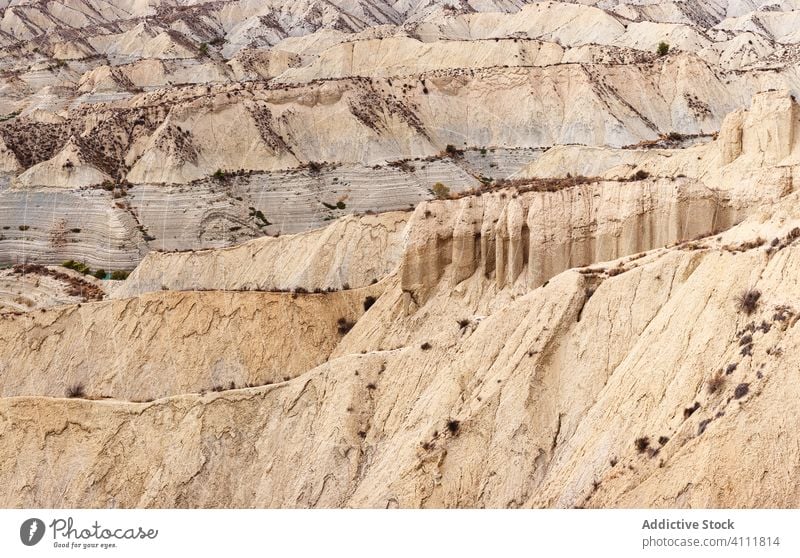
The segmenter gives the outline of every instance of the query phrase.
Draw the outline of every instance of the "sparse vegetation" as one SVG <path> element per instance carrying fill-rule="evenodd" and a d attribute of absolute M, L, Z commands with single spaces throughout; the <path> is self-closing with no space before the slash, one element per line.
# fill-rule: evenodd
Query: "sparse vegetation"
<path fill-rule="evenodd" d="M 85 397 L 85 389 L 82 383 L 77 383 L 68 387 L 66 391 L 66 396 L 69 398 L 81 398 Z"/>
<path fill-rule="evenodd" d="M 436 182 L 432 188 L 432 192 L 436 197 L 438 199 L 442 200 L 449 199 L 451 196 L 450 192 L 450 188 L 440 182 Z"/>
<path fill-rule="evenodd" d="M 751 343 L 752 343 L 753 339 L 752 335 L 748 334 L 746 334 L 740 338 L 739 344 L 740 346 L 747 345 Z"/>
<path fill-rule="evenodd" d="M 734 399 L 740 399 L 746 396 L 749 392 L 749 383 L 741 383 L 735 388 L 734 395 Z"/>
<path fill-rule="evenodd" d="M 431 349 L 432 347 L 430 343 L 429 342 L 425 342 L 420 346 L 421 350 L 426 351 Z"/>
<path fill-rule="evenodd" d="M 128 278 L 130 272 L 121 270 L 117 270 L 112 272 L 111 277 L 112 280 L 124 280 Z"/>
<path fill-rule="evenodd" d="M 212 179 L 222 182 L 226 180 L 227 180 L 228 175 L 227 175 L 226 171 L 225 171 L 221 169 L 217 169 L 212 175 Z"/>
<path fill-rule="evenodd" d="M 670 49 L 670 48 L 669 44 L 663 41 L 662 41 L 658 44 L 657 48 L 657 52 L 658 56 L 662 57 L 668 54 Z"/>
<path fill-rule="evenodd" d="M 687 419 L 693 415 L 700 407 L 700 406 L 699 402 L 695 402 L 692 406 L 689 407 L 684 409 L 684 419 Z"/>
<path fill-rule="evenodd" d="M 42 276 L 47 276 L 66 284 L 66 293 L 70 296 L 81 297 L 84 301 L 93 300 L 101 300 L 104 295 L 104 291 L 92 283 L 81 278 L 77 278 L 71 275 L 37 264 L 18 264 L 13 267 L 13 273 L 18 275 L 23 274 L 36 274 Z"/>
<path fill-rule="evenodd" d="M 272 224 L 265 216 L 263 212 L 253 207 L 249 207 L 249 216 L 257 221 L 257 225 L 260 227 L 268 226 Z"/>
<path fill-rule="evenodd" d="M 20 111 L 18 110 L 13 112 L 6 115 L 0 116 L 0 122 L 2 122 L 16 118 L 20 113 Z"/>
<path fill-rule="evenodd" d="M 91 274 L 91 269 L 84 263 L 76 262 L 73 260 L 69 260 L 63 263 L 62 262 L 62 267 L 76 271 L 85 275 Z"/>
<path fill-rule="evenodd" d="M 445 150 L 445 154 L 450 157 L 455 157 L 461 154 L 461 151 L 451 144 L 447 144 Z"/>
<path fill-rule="evenodd" d="M 340 335 L 346 335 L 352 328 L 355 324 L 343 317 L 337 321 L 337 330 Z"/>
<path fill-rule="evenodd" d="M 737 296 L 736 303 L 737 310 L 746 314 L 746 315 L 750 315 L 754 313 L 758 306 L 759 300 L 761 296 L 761 291 L 754 289 L 747 289 Z"/>
<path fill-rule="evenodd" d="M 643 453 L 647 451 L 649 447 L 650 443 L 649 437 L 641 437 L 636 439 L 634 443 L 636 449 L 638 453 Z"/>
<path fill-rule="evenodd" d="M 453 436 L 457 436 L 460 431 L 460 421 L 453 419 L 449 419 L 446 424 L 447 431 Z"/>
<path fill-rule="evenodd" d="M 373 306 L 377 299 L 372 296 L 368 296 L 364 299 L 363 303 L 363 307 L 365 312 L 367 311 Z"/>
<path fill-rule="evenodd" d="M 709 394 L 713 394 L 717 392 L 724 385 L 725 381 L 725 375 L 721 370 L 714 374 L 707 382 L 707 390 Z"/>
<path fill-rule="evenodd" d="M 405 172 L 414 172 L 417 168 L 407 160 L 398 160 L 387 163 L 389 167 L 397 168 Z"/>

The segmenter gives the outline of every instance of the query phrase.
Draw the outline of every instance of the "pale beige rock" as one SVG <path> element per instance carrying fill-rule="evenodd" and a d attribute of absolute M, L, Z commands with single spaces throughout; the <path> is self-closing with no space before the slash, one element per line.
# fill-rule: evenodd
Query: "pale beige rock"
<path fill-rule="evenodd" d="M 663 250 L 624 264 L 626 272 L 603 279 L 568 271 L 521 298 L 492 290 L 479 273 L 455 291 L 444 280 L 430 300 L 411 314 L 402 313 L 403 294 L 395 283 L 358 322 L 327 363 L 281 385 L 204 395 L 181 395 L 144 404 L 21 397 L 0 400 L 4 446 L 13 459 L 2 470 L 5 506 L 217 506 L 516 507 L 520 506 L 749 507 L 796 506 L 794 439 L 781 398 L 796 399 L 789 378 L 796 339 L 793 327 L 796 310 L 775 310 L 798 296 L 790 271 L 799 258 L 795 243 L 769 255 L 762 247 L 733 255 L 717 247 Z M 735 294 L 754 286 L 764 293 L 752 317 L 736 311 Z M 740 356 L 742 329 L 765 320 L 770 327 L 753 331 L 753 356 Z M 778 227 L 783 236 L 800 222 L 793 208 L 775 221 L 749 226 Z M 716 370 L 738 363 L 717 393 L 708 394 L 705 385 Z M 656 455 L 638 454 L 633 441 L 647 435 L 655 448 L 661 435 L 668 438 Z M 682 410 L 700 401 L 700 409 L 686 420 Z M 732 398 L 737 385 L 749 384 L 748 395 Z M 405 330 L 407 338 L 401 345 L 390 342 Z M 446 428 L 449 420 L 459 420 L 455 434 Z M 78 473 L 67 465 L 77 459 L 83 464 Z M 45 472 L 35 464 L 44 460 L 52 465 Z M 455 321 L 456 316 L 470 320 L 463 329 Z M 700 422 L 712 418 L 701 433 Z M 21 489 L 35 483 L 36 492 Z"/>
<path fill-rule="evenodd" d="M 114 298 L 127 298 L 166 287 L 171 290 L 290 290 L 303 287 L 307 291 L 365 287 L 385 277 L 395 270 L 401 258 L 408 213 L 389 212 L 382 215 L 344 218 L 325 228 L 301 234 L 259 239 L 225 249 L 172 253 L 150 252 L 127 280 L 111 293 Z"/>
<path fill-rule="evenodd" d="M 139 298 L 65 306 L 43 313 L 35 312 L 0 318 L 0 372 L 3 376 L 2 393 L 4 397 L 38 394 L 62 397 L 71 387 L 81 385 L 88 397 L 136 400 L 149 400 L 173 394 L 277 383 L 290 379 L 324 362 L 339 341 L 339 319 L 353 324 L 363 312 L 363 301 L 366 296 L 381 294 L 380 286 L 320 295 L 315 294 L 291 295 L 263 293 L 201 292 L 182 293 L 166 292 L 147 294 Z"/>
<path fill-rule="evenodd" d="M 88 186 L 98 185 L 104 182 L 113 182 L 112 178 L 87 160 L 74 137 L 54 157 L 30 168 L 16 178 L 15 185 L 20 188 L 42 187 L 51 188 L 80 188 Z"/>
<path fill-rule="evenodd" d="M 277 0 L 4 2 L 0 1 L 0 263 L 77 259 L 97 268 L 137 268 L 127 282 L 103 284 L 112 298 L 80 305 L 58 282 L 0 271 L 0 506 L 43 508 L 106 507 L 798 507 L 797 365 L 800 277 L 800 113 L 796 61 L 800 7 L 796 1 L 736 0 L 585 2 L 439 2 Z M 452 195 L 431 202 L 436 181 L 448 186 Z M 525 179 L 499 189 L 486 184 L 509 176 Z M 749 306 L 739 301 L 751 288 L 760 293 Z M 654 52 L 661 41 L 671 43 L 668 56 Z M 387 207 L 405 212 L 364 215 Z"/>

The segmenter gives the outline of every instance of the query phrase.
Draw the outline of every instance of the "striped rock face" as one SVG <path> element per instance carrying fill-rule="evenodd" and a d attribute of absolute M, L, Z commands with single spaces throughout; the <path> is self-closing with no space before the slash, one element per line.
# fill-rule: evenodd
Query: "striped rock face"
<path fill-rule="evenodd" d="M 52 3 L 0 1 L 0 480 L 2 507 L 796 507 L 800 496 L 798 412 L 800 229 L 800 83 L 796 69 L 800 19 L 791 2 L 740 0 L 644 3 L 507 2 L 283 1 L 76 2 L 67 11 Z"/>

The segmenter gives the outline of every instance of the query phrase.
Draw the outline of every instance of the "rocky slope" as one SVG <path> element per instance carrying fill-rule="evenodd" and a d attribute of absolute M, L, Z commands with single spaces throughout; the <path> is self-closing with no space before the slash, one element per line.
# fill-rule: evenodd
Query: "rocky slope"
<path fill-rule="evenodd" d="M 232 249 L 148 256 L 111 299 L 0 317 L 0 362 L 3 396 L 0 400 L 0 505 L 17 507 L 796 507 L 798 500 L 795 362 L 798 354 L 800 202 L 795 186 L 800 108 L 787 91 L 758 94 L 750 109 L 731 113 L 715 140 L 695 147 L 597 151 L 596 176 L 531 177 L 419 205 L 413 212 L 340 219 L 322 231 L 252 241 Z M 584 164 L 566 147 L 545 152 L 533 165 L 553 169 L 551 158 Z"/>
<path fill-rule="evenodd" d="M 311 230 L 345 214 L 407 209 L 433 197 L 431 186 L 440 181 L 455 192 L 529 171 L 543 151 L 570 145 L 619 148 L 654 141 L 667 134 L 686 136 L 684 141 L 703 142 L 719 131 L 725 115 L 749 104 L 756 93 L 771 89 L 800 94 L 797 66 L 800 55 L 796 1 L 642 2 L 425 1 L 254 2 L 250 0 L 99 3 L 77 0 L 67 10 L 59 3 L 24 1 L 0 5 L 0 222 L 9 224 L 0 237 L 0 264 L 55 264 L 70 258 L 107 269 L 131 269 L 150 251 L 220 248 L 254 238 Z M 67 244 L 55 246 L 47 241 L 61 218 L 75 231 Z M 660 42 L 669 43 L 669 53 L 658 55 Z"/>

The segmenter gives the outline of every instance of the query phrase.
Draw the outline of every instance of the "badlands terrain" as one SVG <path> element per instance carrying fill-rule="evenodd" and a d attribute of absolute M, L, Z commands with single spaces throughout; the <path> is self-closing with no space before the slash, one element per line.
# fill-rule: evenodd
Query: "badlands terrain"
<path fill-rule="evenodd" d="M 526 2 L 522 0 L 400 0 L 0 1 L 0 482 L 3 507 L 797 507 L 800 503 L 800 380 L 800 190 L 800 1 L 780 0 Z"/>

